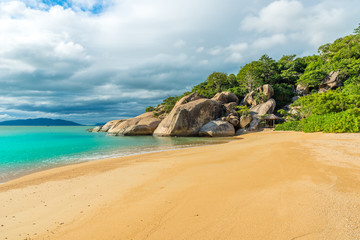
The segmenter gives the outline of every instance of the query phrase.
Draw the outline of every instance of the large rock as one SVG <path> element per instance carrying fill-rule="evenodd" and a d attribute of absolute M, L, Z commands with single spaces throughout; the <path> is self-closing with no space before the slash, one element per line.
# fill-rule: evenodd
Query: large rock
<path fill-rule="evenodd" d="M 202 127 L 201 128 L 199 132 L 200 137 L 201 136 L 216 137 L 227 137 L 234 136 L 235 134 L 235 129 L 233 125 L 225 121 L 217 120 L 216 120 L 208 123 Z"/>
<path fill-rule="evenodd" d="M 242 129 L 238 129 L 235 133 L 236 136 L 245 134 L 249 131 L 244 128 L 240 128 Z"/>
<path fill-rule="evenodd" d="M 250 123 L 249 127 L 247 128 L 249 132 L 250 131 L 255 131 L 259 129 L 259 125 L 261 121 L 262 120 L 256 117 L 254 117 Z"/>
<path fill-rule="evenodd" d="M 155 107 L 153 112 L 154 116 L 160 119 L 164 119 L 167 115 L 167 113 L 165 111 L 165 105 L 157 105 L 159 106 Z"/>
<path fill-rule="evenodd" d="M 308 86 L 306 85 L 304 85 L 300 83 L 300 84 L 297 85 L 296 89 L 296 93 L 299 95 L 303 96 L 309 94 L 310 91 Z"/>
<path fill-rule="evenodd" d="M 234 126 L 234 127 L 238 127 L 240 122 L 238 117 L 235 117 L 234 116 L 230 117 L 230 119 L 226 122 L 228 122 Z"/>
<path fill-rule="evenodd" d="M 254 97 L 255 96 L 255 92 L 253 91 L 249 93 L 244 97 L 244 98 L 242 102 L 242 104 L 249 106 L 253 106 L 257 105 L 257 102 Z"/>
<path fill-rule="evenodd" d="M 161 121 L 161 119 L 154 117 L 154 116 L 153 112 L 148 112 L 134 118 L 128 119 L 118 123 L 118 125 L 108 130 L 108 134 L 121 135 L 131 136 L 138 135 L 152 135 L 154 131 Z"/>
<path fill-rule="evenodd" d="M 96 126 L 96 127 L 89 129 L 86 130 L 89 132 L 100 132 L 103 126 Z"/>
<path fill-rule="evenodd" d="M 100 130 L 102 132 L 106 132 L 110 130 L 111 128 L 115 127 L 120 123 L 124 121 L 126 121 L 126 119 L 121 119 L 123 120 L 113 120 L 106 123 Z"/>
<path fill-rule="evenodd" d="M 338 77 L 340 70 L 336 70 L 338 71 L 332 72 L 321 82 L 321 83 L 319 87 L 319 93 L 328 91 L 328 90 L 332 89 L 336 89 L 339 85 Z"/>
<path fill-rule="evenodd" d="M 260 87 L 259 87 L 257 91 L 263 93 L 266 97 L 268 101 L 274 94 L 274 90 L 272 86 L 268 84 L 266 84 L 264 85 Z"/>
<path fill-rule="evenodd" d="M 223 107 L 221 103 L 217 101 L 212 100 L 202 98 L 204 99 L 199 99 L 185 103 L 184 101 L 180 104 L 177 103 L 169 114 L 159 125 L 155 130 L 154 135 L 159 136 L 197 136 L 199 131 L 201 127 L 212 120 L 219 118 L 223 113 Z"/>
<path fill-rule="evenodd" d="M 244 128 L 248 126 L 252 120 L 252 116 L 250 115 L 246 116 L 241 116 L 240 119 L 240 128 Z"/>
<path fill-rule="evenodd" d="M 234 93 L 228 92 L 220 92 L 222 93 L 218 93 L 211 99 L 217 101 L 218 101 L 224 104 L 234 102 L 239 103 L 239 99 L 238 98 Z"/>
<path fill-rule="evenodd" d="M 256 94 L 262 93 L 263 94 L 266 96 L 266 101 L 270 99 L 274 94 L 274 91 L 271 85 L 267 84 L 266 84 L 247 94 L 243 100 L 243 104 L 245 104 L 249 106 L 255 106 L 262 102 L 258 102 L 255 98 Z"/>
<path fill-rule="evenodd" d="M 266 114 L 272 114 L 276 106 L 276 101 L 273 99 L 269 99 L 267 102 L 257 105 L 251 108 L 250 111 L 251 115 L 256 116 L 262 116 Z"/>
<path fill-rule="evenodd" d="M 236 107 L 239 105 L 235 102 L 229 102 L 231 103 L 224 104 L 225 109 L 226 111 L 225 116 L 230 115 L 228 114 L 238 115 L 237 110 L 236 112 Z"/>
<path fill-rule="evenodd" d="M 175 104 L 174 108 L 180 105 L 182 105 L 196 100 L 201 99 L 200 95 L 197 93 L 192 93 L 188 95 L 187 95 L 182 98 Z"/>

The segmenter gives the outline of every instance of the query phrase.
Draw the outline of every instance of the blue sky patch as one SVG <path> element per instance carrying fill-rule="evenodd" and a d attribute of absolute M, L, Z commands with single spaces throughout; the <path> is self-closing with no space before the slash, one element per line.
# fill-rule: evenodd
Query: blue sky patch
<path fill-rule="evenodd" d="M 64 7 L 66 10 L 66 8 L 70 8 L 76 10 L 80 10 L 84 12 L 89 12 L 93 14 L 100 14 L 104 9 L 103 1 L 99 1 L 94 5 L 90 8 L 87 8 L 87 7 L 75 4 L 70 0 L 66 1 L 68 0 L 42 0 L 42 2 L 50 7 L 58 5 Z"/>

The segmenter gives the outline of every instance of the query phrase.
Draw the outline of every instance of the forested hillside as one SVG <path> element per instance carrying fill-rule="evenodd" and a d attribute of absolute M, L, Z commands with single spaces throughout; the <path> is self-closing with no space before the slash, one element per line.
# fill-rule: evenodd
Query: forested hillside
<path fill-rule="evenodd" d="M 248 93 L 265 84 L 271 84 L 274 90 L 274 97 L 277 103 L 277 113 L 285 117 L 287 122 L 277 127 L 278 130 L 302 130 L 310 132 L 315 131 L 338 132 L 359 132 L 360 114 L 360 26 L 355 29 L 353 34 L 338 39 L 332 43 L 325 44 L 319 47 L 317 55 L 298 58 L 294 55 L 283 56 L 280 60 L 276 61 L 267 55 L 263 55 L 259 60 L 251 62 L 240 68 L 238 75 L 218 72 L 211 73 L 205 81 L 193 87 L 192 92 L 196 92 L 204 97 L 211 98 L 217 93 L 227 91 L 234 93 L 241 99 Z M 180 96 L 168 97 L 160 104 L 162 111 L 170 112 L 177 100 L 190 93 L 187 92 Z M 157 107 L 149 107 L 145 111 L 156 111 Z M 257 98 L 262 98 L 260 94 Z M 295 95 L 299 97 L 294 99 Z"/>

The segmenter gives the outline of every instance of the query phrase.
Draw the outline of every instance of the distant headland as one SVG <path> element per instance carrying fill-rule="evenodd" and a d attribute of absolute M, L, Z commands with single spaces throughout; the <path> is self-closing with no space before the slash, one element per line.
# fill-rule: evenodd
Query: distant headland
<path fill-rule="evenodd" d="M 33 119 L 22 119 L 12 120 L 0 122 L 0 126 L 82 126 L 81 124 L 74 122 L 60 119 L 40 118 L 37 118 Z"/>

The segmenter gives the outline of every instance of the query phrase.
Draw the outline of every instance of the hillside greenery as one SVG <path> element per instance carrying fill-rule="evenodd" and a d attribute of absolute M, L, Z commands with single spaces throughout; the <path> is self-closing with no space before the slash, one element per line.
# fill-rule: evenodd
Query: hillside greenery
<path fill-rule="evenodd" d="M 210 74 L 205 81 L 193 87 L 191 91 L 179 96 L 170 96 L 161 102 L 162 110 L 168 113 L 179 99 L 189 93 L 195 92 L 204 97 L 211 98 L 218 92 L 227 91 L 234 93 L 241 99 L 248 93 L 265 84 L 269 84 L 273 86 L 278 113 L 283 115 L 289 121 L 278 126 L 276 130 L 288 130 L 344 132 L 344 131 L 357 132 L 358 128 L 350 128 L 349 124 L 356 124 L 359 116 L 360 98 L 360 24 L 353 34 L 338 39 L 331 43 L 324 44 L 317 49 L 319 54 L 300 58 L 295 55 L 286 55 L 276 61 L 267 55 L 263 55 L 259 60 L 253 61 L 241 67 L 236 75 L 217 72 Z M 332 72 L 339 70 L 338 80 L 340 87 L 335 90 L 330 90 L 323 93 L 318 93 L 320 83 Z M 297 109 L 297 113 L 290 113 L 281 109 L 290 103 L 295 94 L 295 89 L 298 84 L 309 87 L 311 94 L 301 97 L 289 106 Z M 348 124 L 333 125 L 331 121 L 341 121 L 347 118 L 351 119 Z M 149 112 L 155 108 L 148 108 Z"/>

